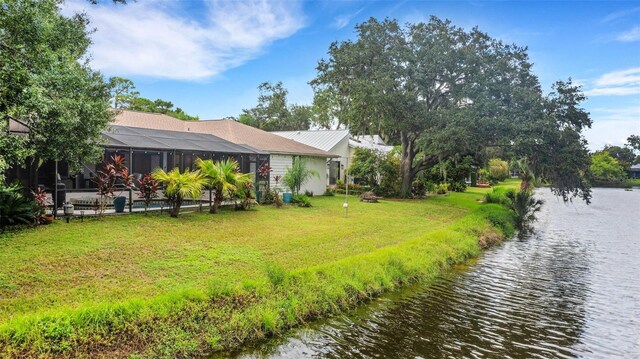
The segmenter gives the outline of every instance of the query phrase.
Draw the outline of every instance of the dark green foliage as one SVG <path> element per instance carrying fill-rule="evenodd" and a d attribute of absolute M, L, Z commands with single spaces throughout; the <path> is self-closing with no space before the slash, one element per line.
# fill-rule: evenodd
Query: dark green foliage
<path fill-rule="evenodd" d="M 358 179 L 362 183 L 375 187 L 379 185 L 380 171 L 380 167 L 385 158 L 384 154 L 372 149 L 362 148 L 356 148 L 354 154 L 353 160 L 349 168 L 349 175 L 354 178 Z"/>
<path fill-rule="evenodd" d="M 411 188 L 412 197 L 417 198 L 423 198 L 426 194 L 427 191 L 425 183 L 422 181 L 415 180 L 412 184 L 412 190 Z"/>
<path fill-rule="evenodd" d="M 541 210 L 544 201 L 534 198 L 533 193 L 531 192 L 506 192 L 505 195 L 510 201 L 509 207 L 514 214 L 515 222 L 518 229 L 522 232 L 526 232 L 532 229 L 531 225 L 536 219 L 535 213 Z"/>
<path fill-rule="evenodd" d="M 101 74 L 91 69 L 85 57 L 87 49 L 91 42 L 89 36 L 91 29 L 86 14 L 62 15 L 60 1 L 6 0 L 0 7 L 0 103 L 0 166 L 23 164 L 27 156 L 33 156 L 41 160 L 67 160 L 72 171 L 79 168 L 81 158 L 88 160 L 97 160 L 103 152 L 100 143 L 103 139 L 101 134 L 113 117 L 109 109 L 109 89 Z M 30 133 L 23 137 L 9 135 L 2 131 L 8 115 L 30 126 Z"/>
<path fill-rule="evenodd" d="M 493 187 L 492 191 L 485 194 L 485 202 L 490 203 L 499 204 L 507 206 L 510 204 L 510 200 L 506 193 L 515 192 L 515 189 L 508 189 L 504 187 L 496 186 L 498 187 Z"/>
<path fill-rule="evenodd" d="M 275 199 L 278 195 L 275 191 L 271 190 L 266 190 L 263 194 L 261 199 L 262 203 L 260 204 L 264 204 L 269 205 L 274 203 Z"/>
<path fill-rule="evenodd" d="M 28 199 L 21 194 L 22 188 L 17 185 L 4 186 L 0 181 L 0 229 L 12 226 L 23 225 L 27 225 L 35 223 L 36 217 L 36 204 L 32 201 Z"/>
<path fill-rule="evenodd" d="M 260 93 L 257 106 L 250 109 L 244 109 L 243 112 L 239 117 L 239 122 L 254 127 L 262 129 L 266 131 L 277 131 L 306 130 L 310 128 L 312 121 L 315 116 L 314 109 L 310 106 L 298 105 L 294 104 L 290 105 L 287 99 L 288 91 L 284 87 L 282 82 L 278 82 L 274 85 L 269 82 L 265 82 L 259 85 L 258 89 Z"/>
<path fill-rule="evenodd" d="M 312 206 L 310 200 L 310 198 L 306 195 L 293 195 L 292 198 L 292 203 L 296 204 L 299 207 L 310 207 Z"/>

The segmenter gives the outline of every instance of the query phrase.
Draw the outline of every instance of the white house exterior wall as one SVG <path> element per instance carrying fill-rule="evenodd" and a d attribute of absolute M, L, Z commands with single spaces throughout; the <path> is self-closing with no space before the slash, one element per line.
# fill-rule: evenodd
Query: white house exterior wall
<path fill-rule="evenodd" d="M 308 168 L 317 172 L 320 177 L 312 177 L 307 183 L 302 186 L 301 191 L 310 191 L 317 195 L 323 194 L 326 190 L 327 177 L 326 168 L 327 159 L 319 157 L 305 157 Z M 281 155 L 271 154 L 270 159 L 271 175 L 270 184 L 271 188 L 275 188 L 274 176 L 283 176 L 292 165 L 293 157 L 292 155 Z M 282 191 L 288 191 L 282 182 L 280 182 L 279 186 Z"/>
<path fill-rule="evenodd" d="M 292 155 L 280 155 L 270 154 L 270 166 L 271 170 L 270 187 L 275 188 L 276 184 L 274 179 L 277 175 L 281 177 L 286 173 L 287 169 L 292 166 Z M 281 181 L 279 184 L 280 189 L 284 191 L 285 188 Z"/>
<path fill-rule="evenodd" d="M 314 195 L 321 195 L 325 193 L 327 184 L 327 175 L 326 171 L 327 167 L 327 159 L 318 157 L 306 157 L 307 164 L 308 168 L 317 172 L 319 176 L 317 177 L 315 176 L 310 179 L 306 184 L 302 186 L 301 191 L 310 191 L 314 193 Z"/>
<path fill-rule="evenodd" d="M 351 164 L 350 152 L 349 145 L 349 137 L 345 136 L 342 140 L 333 147 L 329 152 L 340 157 L 336 158 L 332 158 L 333 161 L 339 161 L 341 166 L 340 173 L 340 179 L 345 182 L 345 175 L 346 171 Z M 327 178 L 327 182 L 329 177 L 328 175 L 330 167 L 326 166 Z"/>

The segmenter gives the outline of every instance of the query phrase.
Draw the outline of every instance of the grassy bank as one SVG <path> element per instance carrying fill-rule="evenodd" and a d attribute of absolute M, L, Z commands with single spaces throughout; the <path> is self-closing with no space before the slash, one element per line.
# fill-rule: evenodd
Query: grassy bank
<path fill-rule="evenodd" d="M 593 186 L 594 187 L 618 188 L 625 188 L 640 187 L 640 178 L 636 179 L 627 179 L 620 181 L 612 181 L 608 182 L 600 181 L 594 181 Z"/>
<path fill-rule="evenodd" d="M 124 357 L 133 354 L 150 357 L 170 357 L 196 355 L 213 350 L 233 348 L 247 341 L 278 333 L 304 321 L 352 307 L 361 301 L 406 282 L 431 279 L 452 264 L 478 254 L 481 244 L 491 242 L 501 235 L 495 228 L 512 232 L 511 217 L 502 207 L 477 203 L 486 190 L 474 189 L 467 192 L 417 201 L 384 201 L 378 204 L 362 204 L 352 197 L 348 219 L 344 215 L 341 197 L 315 197 L 311 209 L 292 207 L 278 210 L 269 206 L 246 212 L 224 211 L 220 214 L 188 213 L 177 219 L 154 215 L 130 215 L 68 224 L 62 223 L 0 236 L 0 356 L 89 356 Z"/>

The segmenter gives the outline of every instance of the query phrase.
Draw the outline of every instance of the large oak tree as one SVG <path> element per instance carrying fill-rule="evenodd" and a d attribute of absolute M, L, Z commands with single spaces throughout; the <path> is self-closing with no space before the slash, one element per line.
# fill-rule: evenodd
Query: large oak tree
<path fill-rule="evenodd" d="M 554 104 L 543 98 L 538 79 L 532 72 L 526 48 L 506 44 L 487 35 L 476 28 L 467 31 L 432 16 L 428 23 L 408 24 L 403 27 L 394 20 L 379 21 L 373 18 L 356 26 L 357 40 L 331 43 L 328 59 L 321 60 L 317 66 L 318 76 L 311 83 L 315 91 L 315 101 L 328 115 L 349 126 L 353 133 L 379 133 L 389 142 L 402 144 L 401 170 L 402 178 L 401 195 L 409 195 L 412 181 L 419 172 L 445 159 L 464 154 L 477 153 L 490 146 L 508 147 L 514 153 L 530 152 L 524 145 L 529 143 L 514 140 L 526 129 L 549 125 L 556 117 L 544 113 Z M 575 191 L 575 181 L 568 186 L 563 182 L 560 194 Z M 556 121 L 551 129 L 558 130 L 560 121 Z M 581 146 L 579 129 L 577 143 L 572 143 Z M 524 148 L 514 148 L 517 141 Z"/>

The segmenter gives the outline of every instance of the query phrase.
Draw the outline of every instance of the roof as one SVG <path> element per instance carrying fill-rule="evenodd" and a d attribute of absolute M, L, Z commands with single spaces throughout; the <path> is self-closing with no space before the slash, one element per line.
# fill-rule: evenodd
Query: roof
<path fill-rule="evenodd" d="M 327 152 L 250 126 L 231 120 L 211 120 L 185 121 L 162 114 L 141 112 L 125 110 L 118 110 L 114 120 L 114 125 L 131 127 L 208 134 L 213 135 L 239 145 L 247 145 L 255 149 L 274 154 L 284 154 L 323 157 L 337 157 Z"/>
<path fill-rule="evenodd" d="M 322 150 L 326 151 L 330 151 L 341 141 L 349 136 L 349 130 L 311 130 L 309 131 L 277 131 L 272 133 Z"/>
<path fill-rule="evenodd" d="M 115 125 L 110 127 L 108 131 L 102 132 L 109 146 L 114 147 L 119 147 L 160 150 L 181 150 L 226 153 L 239 153 L 256 154 L 263 153 L 250 147 L 236 144 L 212 135 L 197 133 L 178 131 L 171 131 L 152 129 L 128 127 Z"/>
<path fill-rule="evenodd" d="M 391 146 L 385 145 L 378 135 L 367 135 L 363 136 L 358 136 L 349 139 L 349 146 L 355 148 L 364 148 L 379 151 L 383 153 L 387 153 L 391 151 L 395 146 Z"/>

